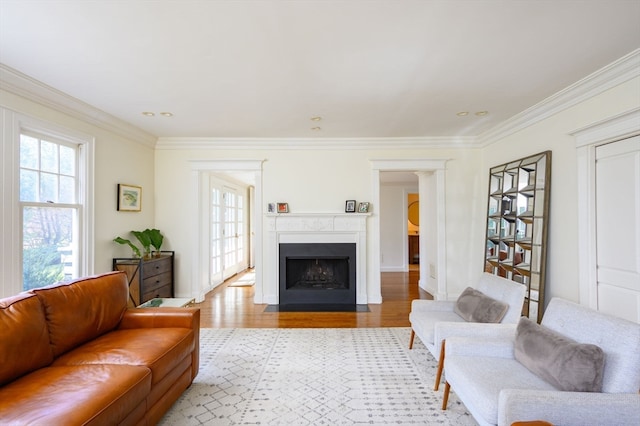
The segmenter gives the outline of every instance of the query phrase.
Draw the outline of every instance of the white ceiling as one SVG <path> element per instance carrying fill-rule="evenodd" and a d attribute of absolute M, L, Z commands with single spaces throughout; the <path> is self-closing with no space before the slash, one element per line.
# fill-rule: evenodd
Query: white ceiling
<path fill-rule="evenodd" d="M 0 0 L 0 62 L 158 137 L 267 138 L 453 137 L 476 136 L 640 47 L 640 0 L 533 0 L 367 1 L 355 0 L 333 1 L 162 1 Z M 476 111 L 490 111 L 484 118 L 474 115 Z M 169 118 L 158 115 L 165 110 L 175 114 Z M 157 113 L 154 117 L 142 116 L 143 110 Z M 470 111 L 467 117 L 456 116 L 458 111 Z M 315 115 L 323 118 L 318 124 L 309 119 Z"/>

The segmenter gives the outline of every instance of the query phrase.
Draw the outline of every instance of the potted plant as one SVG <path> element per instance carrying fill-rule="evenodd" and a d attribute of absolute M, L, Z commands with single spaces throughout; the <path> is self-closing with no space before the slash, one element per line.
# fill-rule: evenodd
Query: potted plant
<path fill-rule="evenodd" d="M 133 255 L 132 257 L 137 257 L 137 258 L 141 257 L 141 253 L 138 247 L 133 244 L 130 240 L 122 238 L 118 236 L 113 241 L 120 244 L 127 245 L 132 249 Z"/>
<path fill-rule="evenodd" d="M 146 229 L 144 232 L 146 233 L 150 241 L 151 246 L 153 246 L 155 250 L 155 256 L 160 256 L 161 248 L 163 241 L 163 236 L 161 232 L 157 229 Z"/>
<path fill-rule="evenodd" d="M 148 259 L 149 258 L 151 257 L 151 241 L 147 232 L 145 231 L 131 231 L 141 244 L 143 248 L 144 252 L 144 258 Z"/>
<path fill-rule="evenodd" d="M 155 248 L 155 255 L 159 256 L 161 247 L 163 242 L 163 236 L 158 229 L 146 229 L 143 231 L 130 231 L 135 236 L 142 246 L 144 253 L 144 258 L 147 259 L 151 257 L 151 247 Z M 118 236 L 113 241 L 120 244 L 127 245 L 133 250 L 133 257 L 141 257 L 142 255 L 140 249 L 134 244 L 130 240 L 122 238 Z"/>

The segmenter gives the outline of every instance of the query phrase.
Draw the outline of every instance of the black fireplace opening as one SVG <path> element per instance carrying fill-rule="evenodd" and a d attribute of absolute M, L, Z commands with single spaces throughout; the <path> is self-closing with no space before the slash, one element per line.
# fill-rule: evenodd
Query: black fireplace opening
<path fill-rule="evenodd" d="M 300 304 L 339 304 L 356 305 L 356 243 L 280 243 L 279 248 L 279 305 Z"/>

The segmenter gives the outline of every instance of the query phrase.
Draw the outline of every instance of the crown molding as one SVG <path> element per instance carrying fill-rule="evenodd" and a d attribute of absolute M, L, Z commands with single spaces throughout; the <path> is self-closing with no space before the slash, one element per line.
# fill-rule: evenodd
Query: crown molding
<path fill-rule="evenodd" d="M 352 149 L 373 150 L 440 148 L 444 149 L 475 148 L 476 137 L 429 137 L 377 138 L 205 138 L 182 138 L 178 137 L 164 138 L 160 137 L 156 144 L 156 149 L 166 150 L 187 149 L 202 150 L 213 149 L 236 150 L 344 150 Z"/>
<path fill-rule="evenodd" d="M 97 108 L 92 106 L 43 83 L 0 63 L 0 88 L 6 91 L 60 112 L 126 138 L 151 147 L 155 146 L 157 137 L 142 130 Z"/>
<path fill-rule="evenodd" d="M 0 88 L 98 127 L 143 144 L 163 150 L 192 149 L 204 150 L 211 149 L 240 150 L 312 150 L 379 149 L 383 150 L 400 149 L 456 149 L 483 148 L 519 131 L 640 75 L 640 50 L 639 48 L 498 125 L 476 136 L 429 137 L 365 138 L 249 138 L 175 137 L 159 138 L 111 115 L 0 63 Z"/>
<path fill-rule="evenodd" d="M 573 84 L 498 125 L 479 135 L 477 139 L 479 147 L 485 147 L 521 130 L 546 119 L 560 112 L 576 105 L 627 81 L 640 76 L 640 49 L 636 49 L 630 53 Z"/>

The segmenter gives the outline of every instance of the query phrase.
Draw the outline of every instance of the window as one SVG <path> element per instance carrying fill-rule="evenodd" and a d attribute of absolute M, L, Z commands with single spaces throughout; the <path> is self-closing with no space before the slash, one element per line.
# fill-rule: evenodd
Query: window
<path fill-rule="evenodd" d="M 80 262 L 82 203 L 80 192 L 80 157 L 81 145 L 30 132 L 23 131 L 20 135 L 20 164 L 19 171 L 20 219 L 22 235 L 22 284 L 23 290 L 44 286 L 63 280 L 78 277 L 82 268 Z"/>

